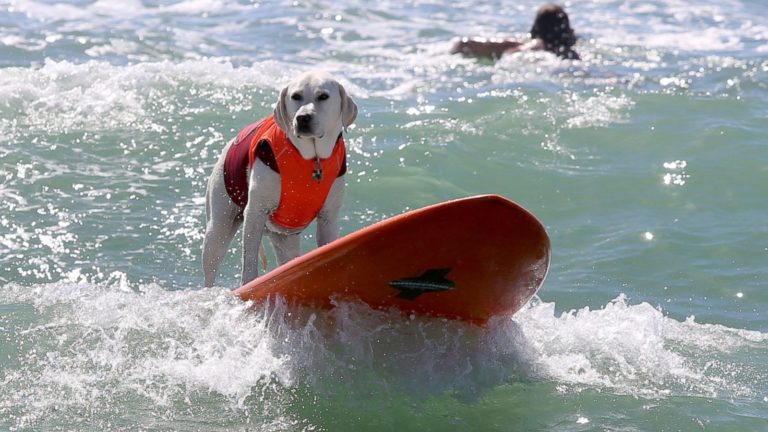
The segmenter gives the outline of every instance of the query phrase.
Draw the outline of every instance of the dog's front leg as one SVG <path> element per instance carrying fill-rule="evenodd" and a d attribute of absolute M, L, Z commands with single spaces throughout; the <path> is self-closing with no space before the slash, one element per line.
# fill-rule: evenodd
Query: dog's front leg
<path fill-rule="evenodd" d="M 260 209 L 258 204 L 253 204 L 249 201 L 244 212 L 242 248 L 242 270 L 241 283 L 245 284 L 258 277 L 259 250 L 265 229 L 268 214 Z"/>
<path fill-rule="evenodd" d="M 258 261 L 259 251 L 269 214 L 277 207 L 280 195 L 280 177 L 260 161 L 256 161 L 249 175 L 249 185 L 248 202 L 244 210 L 242 256 L 242 273 L 241 282 L 245 284 L 258 277 Z"/>
<path fill-rule="evenodd" d="M 336 179 L 329 192 L 329 194 L 323 207 L 318 215 L 317 222 L 317 247 L 322 246 L 335 240 L 339 237 L 339 233 L 340 229 L 339 225 L 340 211 L 345 191 L 345 179 L 342 177 Z"/>

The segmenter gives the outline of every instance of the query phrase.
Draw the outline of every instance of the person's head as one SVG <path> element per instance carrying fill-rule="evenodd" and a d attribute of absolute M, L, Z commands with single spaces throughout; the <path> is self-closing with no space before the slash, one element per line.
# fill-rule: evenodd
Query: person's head
<path fill-rule="evenodd" d="M 571 47 L 575 44 L 577 38 L 573 30 L 570 25 L 568 16 L 561 6 L 553 4 L 544 4 L 538 11 L 534 22 L 530 32 L 532 38 L 541 39 L 545 46 L 545 49 L 554 53 L 562 57 L 568 58 L 572 57 L 572 51 Z"/>

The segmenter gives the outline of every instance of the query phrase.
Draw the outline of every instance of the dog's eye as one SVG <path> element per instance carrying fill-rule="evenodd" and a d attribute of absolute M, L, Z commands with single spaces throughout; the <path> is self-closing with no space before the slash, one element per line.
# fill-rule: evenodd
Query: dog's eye
<path fill-rule="evenodd" d="M 291 95 L 291 99 L 295 101 L 300 101 L 302 99 L 302 95 L 301 94 L 297 92 L 298 93 L 294 93 Z"/>
<path fill-rule="evenodd" d="M 317 96 L 317 98 L 320 102 L 321 101 L 327 100 L 329 97 L 330 96 L 326 93 L 322 93 Z"/>

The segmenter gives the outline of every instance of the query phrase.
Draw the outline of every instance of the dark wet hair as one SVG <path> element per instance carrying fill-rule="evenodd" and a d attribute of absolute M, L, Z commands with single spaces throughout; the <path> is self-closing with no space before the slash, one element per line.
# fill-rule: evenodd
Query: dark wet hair
<path fill-rule="evenodd" d="M 535 20 L 530 32 L 532 38 L 541 39 L 545 45 L 545 49 L 554 53 L 561 57 L 571 59 L 579 59 L 578 54 L 572 50 L 572 46 L 576 43 L 577 38 L 573 30 L 570 25 L 568 16 L 561 6 L 553 4 L 546 4 L 538 10 Z"/>

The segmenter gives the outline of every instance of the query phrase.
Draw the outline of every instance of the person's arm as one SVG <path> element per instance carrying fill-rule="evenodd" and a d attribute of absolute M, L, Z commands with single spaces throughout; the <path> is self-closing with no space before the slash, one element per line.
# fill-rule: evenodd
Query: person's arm
<path fill-rule="evenodd" d="M 458 53 L 469 56 L 477 57 L 500 58 L 505 51 L 518 49 L 521 45 L 520 42 L 502 39 L 465 38 L 465 37 L 455 43 L 451 50 L 451 54 L 456 54 Z"/>

